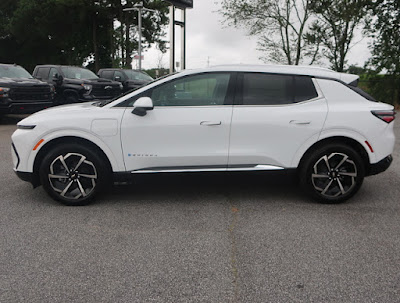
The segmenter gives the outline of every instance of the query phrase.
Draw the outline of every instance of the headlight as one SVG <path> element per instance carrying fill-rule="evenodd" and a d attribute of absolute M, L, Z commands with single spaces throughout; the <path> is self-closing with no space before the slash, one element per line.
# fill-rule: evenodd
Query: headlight
<path fill-rule="evenodd" d="M 50 92 L 53 93 L 55 92 L 55 86 L 54 85 L 50 85 Z"/>
<path fill-rule="evenodd" d="M 10 89 L 11 88 L 4 87 L 0 87 L 0 98 L 4 97 L 8 97 L 8 93 Z"/>
<path fill-rule="evenodd" d="M 119 83 L 119 86 L 122 91 L 123 87 L 122 83 Z"/>
<path fill-rule="evenodd" d="M 90 91 L 92 89 L 92 85 L 85 84 L 81 84 L 81 86 L 83 86 L 86 91 Z"/>
<path fill-rule="evenodd" d="M 17 129 L 30 130 L 34 129 L 36 126 L 37 125 L 17 125 Z"/>

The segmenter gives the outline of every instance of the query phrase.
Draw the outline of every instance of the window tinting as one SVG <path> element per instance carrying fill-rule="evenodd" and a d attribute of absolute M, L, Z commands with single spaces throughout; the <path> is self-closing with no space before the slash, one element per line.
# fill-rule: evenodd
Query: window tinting
<path fill-rule="evenodd" d="M 115 71 L 114 75 L 114 79 L 112 80 L 117 81 L 116 78 L 119 77 L 120 81 L 125 81 L 125 77 L 123 73 L 119 71 Z"/>
<path fill-rule="evenodd" d="M 41 67 L 39 68 L 38 69 L 38 73 L 37 71 L 36 78 L 37 78 L 45 80 L 49 79 L 48 78 L 50 68 L 45 67 Z"/>
<path fill-rule="evenodd" d="M 198 106 L 219 105 L 223 105 L 224 103 L 229 84 L 230 74 L 222 74 L 212 73 L 210 74 L 205 74 L 187 77 L 169 82 L 153 89 L 151 93 L 151 97 L 155 106 Z"/>
<path fill-rule="evenodd" d="M 110 81 L 113 77 L 114 71 L 105 70 L 107 71 L 102 71 L 101 75 L 99 76 L 103 78 L 110 79 Z"/>
<path fill-rule="evenodd" d="M 278 75 L 263 74 L 253 73 L 244 74 L 243 81 L 243 105 L 268 105 L 285 104 L 292 103 L 293 98 L 290 90 L 292 82 L 292 76 Z"/>
<path fill-rule="evenodd" d="M 294 97 L 294 102 L 299 102 L 312 99 L 317 97 L 318 95 L 311 78 L 306 76 L 295 76 L 294 79 L 295 90 L 293 91 L 295 92 Z"/>
<path fill-rule="evenodd" d="M 56 68 L 51 68 L 49 76 L 49 79 L 52 80 L 54 79 L 57 74 L 58 76 L 58 72 Z"/>

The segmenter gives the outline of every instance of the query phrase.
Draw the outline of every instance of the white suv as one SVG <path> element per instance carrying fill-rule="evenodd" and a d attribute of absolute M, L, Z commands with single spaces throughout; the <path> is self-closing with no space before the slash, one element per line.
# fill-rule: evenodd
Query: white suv
<path fill-rule="evenodd" d="M 62 106 L 44 110 L 21 121 L 12 137 L 12 149 L 14 169 L 20 178 L 37 186 L 41 184 L 53 198 L 67 205 L 86 205 L 112 178 L 128 175 L 163 172 L 268 171 L 296 168 L 302 186 L 313 198 L 326 203 L 342 202 L 355 194 L 362 184 L 364 177 L 384 171 L 390 166 L 394 144 L 393 122 L 395 115 L 393 106 L 377 102 L 357 87 L 358 76 L 340 73 L 321 68 L 284 66 L 240 66 L 222 66 L 200 70 L 185 71 L 155 81 L 108 103 L 90 103 Z"/>

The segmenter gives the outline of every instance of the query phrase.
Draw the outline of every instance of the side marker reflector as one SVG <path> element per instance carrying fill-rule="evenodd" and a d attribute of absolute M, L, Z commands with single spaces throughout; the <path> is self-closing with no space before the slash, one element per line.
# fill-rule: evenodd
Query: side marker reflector
<path fill-rule="evenodd" d="M 369 143 L 368 141 L 365 141 L 366 144 L 369 148 L 372 153 L 374 153 L 374 151 L 372 147 Z"/>
<path fill-rule="evenodd" d="M 37 142 L 37 143 L 33 149 L 34 152 L 44 141 L 44 139 L 41 139 L 41 140 Z"/>

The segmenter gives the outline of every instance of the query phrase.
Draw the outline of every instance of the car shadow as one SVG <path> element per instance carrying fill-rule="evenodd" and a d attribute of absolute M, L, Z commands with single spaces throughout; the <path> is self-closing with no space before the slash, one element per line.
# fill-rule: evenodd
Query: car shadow
<path fill-rule="evenodd" d="M 97 199 L 97 203 L 105 203 L 121 201 L 151 201 L 155 202 L 176 200 L 209 199 L 213 199 L 217 197 L 224 197 L 228 199 L 246 199 L 250 197 L 258 199 L 265 197 L 272 200 L 288 199 L 292 201 L 298 201 L 302 196 L 302 192 L 298 186 L 295 171 L 285 172 L 266 172 L 244 173 L 240 172 L 230 173 L 198 173 L 135 175 L 130 184 L 119 185 L 115 185 L 107 192 Z"/>

